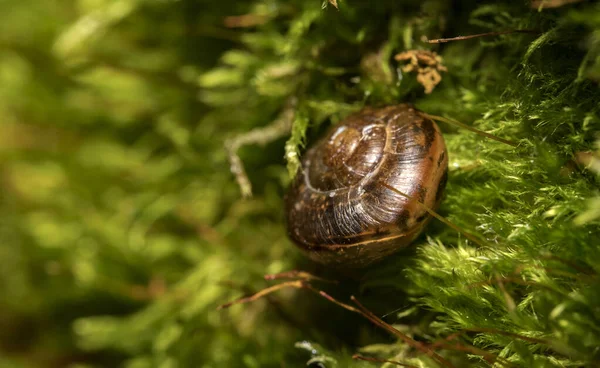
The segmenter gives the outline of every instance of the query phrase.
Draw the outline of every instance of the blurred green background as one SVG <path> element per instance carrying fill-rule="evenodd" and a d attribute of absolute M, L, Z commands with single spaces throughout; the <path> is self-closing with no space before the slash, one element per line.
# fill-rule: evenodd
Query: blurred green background
<path fill-rule="evenodd" d="M 61 0 L 0 0 L 0 367 L 363 367 L 395 365 L 352 360 L 354 353 L 421 367 L 439 367 L 438 362 L 359 317 L 303 290 L 286 290 L 254 303 L 219 311 L 216 306 L 269 285 L 261 276 L 298 268 L 342 281 L 322 287 L 344 302 L 353 294 L 387 322 L 426 345 L 441 340 L 434 349 L 456 367 L 596 367 L 600 365 L 600 216 L 598 139 L 600 90 L 600 6 L 595 1 L 339 0 L 337 5 L 311 0 Z M 433 222 L 415 246 L 350 278 L 307 261 L 286 237 L 283 219 L 283 195 L 304 149 L 326 128 L 362 106 L 409 101 L 428 113 L 446 116 L 519 143 L 515 149 L 448 125 L 442 125 L 449 151 L 451 169 L 447 195 L 439 211 L 455 223 L 485 239 L 485 247 L 473 243 L 439 222 Z M 249 174 L 255 196 L 243 200 L 228 160 L 225 142 L 274 122 L 293 98 L 293 128 L 268 142 L 241 147 L 239 154 Z M 430 95 L 393 55 L 408 50 L 431 50 L 440 54 L 448 71 Z M 442 44 L 427 44 L 428 39 L 518 29 L 531 31 Z"/>

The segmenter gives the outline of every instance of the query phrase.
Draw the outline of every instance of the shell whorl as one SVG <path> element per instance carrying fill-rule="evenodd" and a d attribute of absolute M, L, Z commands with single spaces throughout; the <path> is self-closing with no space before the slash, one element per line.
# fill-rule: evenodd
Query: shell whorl
<path fill-rule="evenodd" d="M 314 260 L 340 267 L 361 267 L 378 260 L 409 244 L 420 232 L 430 217 L 420 202 L 431 208 L 437 208 L 446 182 L 448 160 L 443 137 L 435 123 L 419 114 L 418 110 L 408 105 L 403 104 L 378 108 L 366 108 L 348 118 L 336 126 L 322 139 L 306 152 L 301 169 L 291 187 L 286 199 L 288 231 L 292 240 Z M 409 199 L 385 186 L 392 187 L 409 196 Z"/>

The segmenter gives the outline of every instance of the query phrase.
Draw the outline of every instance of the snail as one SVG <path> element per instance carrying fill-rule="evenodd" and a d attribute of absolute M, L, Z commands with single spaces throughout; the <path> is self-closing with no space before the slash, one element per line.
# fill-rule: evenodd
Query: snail
<path fill-rule="evenodd" d="M 437 125 L 423 113 L 408 104 L 400 104 L 378 108 L 368 107 L 350 116 L 333 128 L 304 155 L 301 169 L 293 181 L 286 198 L 286 218 L 288 233 L 293 242 L 315 261 L 338 268 L 360 268 L 376 262 L 410 244 L 421 232 L 431 217 L 426 208 L 433 209 L 438 207 L 447 181 L 448 157 L 443 137 Z"/>

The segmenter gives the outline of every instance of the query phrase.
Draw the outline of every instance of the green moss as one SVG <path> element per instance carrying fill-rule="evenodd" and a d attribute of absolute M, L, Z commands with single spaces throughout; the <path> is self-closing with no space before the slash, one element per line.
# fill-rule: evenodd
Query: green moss
<path fill-rule="evenodd" d="M 378 315 L 418 341 L 437 344 L 437 351 L 455 366 L 491 366 L 494 359 L 519 367 L 593 367 L 598 365 L 600 340 L 600 211 L 598 189 L 597 139 L 600 128 L 600 5 L 585 1 L 544 10 L 520 1 L 338 1 L 339 9 L 310 1 L 200 1 L 98 0 L 57 3 L 7 1 L 0 6 L 0 122 L 0 352 L 0 365 L 15 367 L 66 365 L 144 367 L 299 367 L 320 362 L 328 367 L 369 367 L 377 364 L 351 359 L 354 352 L 427 368 L 439 366 L 435 360 L 386 334 L 365 320 L 303 290 L 287 290 L 251 304 L 217 312 L 217 305 L 267 286 L 261 275 L 299 268 L 344 281 L 323 288 L 344 302 L 353 294 Z M 283 195 L 304 151 L 328 127 L 362 106 L 409 101 L 428 113 L 449 117 L 518 143 L 517 149 L 440 122 L 450 154 L 450 180 L 440 213 L 466 231 L 478 234 L 485 244 L 479 246 L 440 222 L 433 222 L 414 246 L 350 280 L 308 262 L 287 239 L 282 219 Z M 225 141 L 272 123 L 288 108 L 295 112 L 290 134 L 260 146 L 244 146 L 238 150 L 254 189 L 253 199 L 242 199 L 228 163 Z M 435 90 L 427 95 L 412 73 L 404 73 L 393 55 L 411 49 L 435 50 L 448 70 Z M 518 29 L 532 31 L 438 44 L 423 42 L 427 39 Z"/>

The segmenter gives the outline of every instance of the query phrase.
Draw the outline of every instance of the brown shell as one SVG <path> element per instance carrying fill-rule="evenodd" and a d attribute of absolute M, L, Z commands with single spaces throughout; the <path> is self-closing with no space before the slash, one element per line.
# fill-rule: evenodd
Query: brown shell
<path fill-rule="evenodd" d="M 293 182 L 286 199 L 286 214 L 289 236 L 313 260 L 340 268 L 364 267 L 406 246 L 419 235 L 430 217 L 419 201 L 431 208 L 437 208 L 447 180 L 448 158 L 443 138 L 436 124 L 423 116 L 410 105 L 403 104 L 379 108 L 366 108 L 344 120 L 306 152 L 303 159 L 302 168 Z M 383 183 L 408 195 L 409 199 L 386 187 Z"/>

